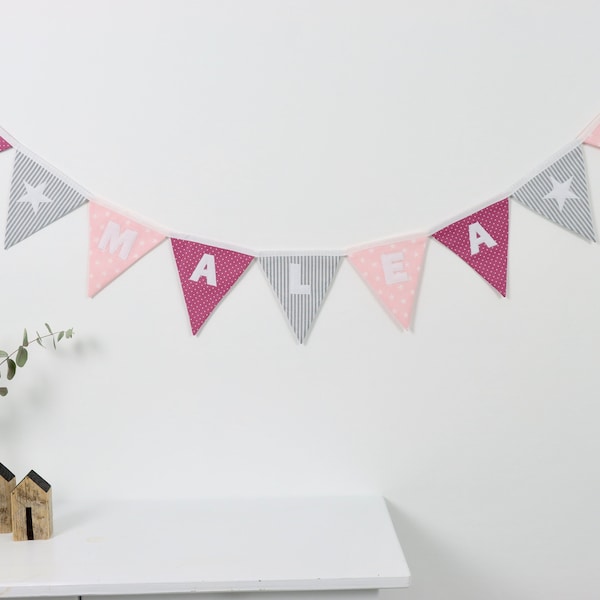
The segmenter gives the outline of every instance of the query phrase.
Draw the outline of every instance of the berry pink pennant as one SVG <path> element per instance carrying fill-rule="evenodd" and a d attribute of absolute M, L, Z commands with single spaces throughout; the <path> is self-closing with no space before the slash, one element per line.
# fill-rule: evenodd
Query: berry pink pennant
<path fill-rule="evenodd" d="M 467 263 L 500 293 L 506 297 L 507 277 L 507 265 L 509 230 L 509 199 L 504 199 L 472 214 L 434 233 L 433 237 L 451 250 Z"/>
<path fill-rule="evenodd" d="M 185 302 L 187 307 L 192 333 L 196 334 L 222 299 L 248 268 L 254 257 L 249 255 L 221 248 L 181 239 L 171 238 L 172 248 L 178 271 Z"/>
<path fill-rule="evenodd" d="M 418 237 L 413 239 L 373 246 L 366 249 L 349 253 L 348 258 L 350 262 L 394 320 L 398 322 L 404 329 L 409 329 L 412 321 L 427 243 L 427 237 Z"/>
<path fill-rule="evenodd" d="M 89 206 L 89 258 L 88 281 L 88 294 L 91 298 L 142 257 L 164 240 L 165 236 L 119 213 L 90 201 Z"/>
<path fill-rule="evenodd" d="M 4 151 L 12 148 L 12 145 L 4 139 L 5 138 L 0 137 L 0 152 L 2 152 Z"/>

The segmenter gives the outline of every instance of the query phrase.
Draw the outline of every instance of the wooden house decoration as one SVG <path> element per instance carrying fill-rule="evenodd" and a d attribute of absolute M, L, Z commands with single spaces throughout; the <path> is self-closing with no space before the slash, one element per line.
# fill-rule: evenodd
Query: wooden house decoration
<path fill-rule="evenodd" d="M 50 484 L 32 470 L 28 474 L 14 489 L 11 494 L 13 540 L 18 541 L 48 539 L 52 536 L 53 525 L 52 512 L 52 492 Z"/>
<path fill-rule="evenodd" d="M 0 534 L 5 533 L 10 533 L 12 530 L 11 505 L 11 493 L 14 488 L 16 483 L 15 476 L 12 472 L 1 463 L 0 464 Z"/>

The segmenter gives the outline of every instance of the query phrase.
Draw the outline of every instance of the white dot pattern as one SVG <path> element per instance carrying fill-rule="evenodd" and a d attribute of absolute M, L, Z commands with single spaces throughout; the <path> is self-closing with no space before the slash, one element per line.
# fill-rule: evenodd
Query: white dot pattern
<path fill-rule="evenodd" d="M 0 152 L 2 152 L 4 151 L 12 148 L 12 145 L 4 139 L 5 138 L 0 137 Z"/>
<path fill-rule="evenodd" d="M 506 296 L 507 280 L 507 266 L 509 231 L 509 199 L 504 199 L 470 215 L 434 233 L 433 237 L 451 250 L 469 265 L 504 296 Z M 478 251 L 472 255 L 471 250 L 469 227 L 477 222 L 489 234 L 496 245 L 489 247 L 484 243 L 478 244 Z"/>
<path fill-rule="evenodd" d="M 94 202 L 89 202 L 89 250 L 88 273 L 88 294 L 91 298 L 136 262 L 164 240 L 165 236 L 114 211 L 106 208 Z M 119 226 L 119 231 L 122 233 L 128 230 L 136 233 L 135 241 L 126 259 L 120 256 L 121 245 L 112 253 L 108 247 L 102 250 L 98 247 L 107 226 L 111 222 Z"/>
<path fill-rule="evenodd" d="M 253 261 L 254 257 L 249 255 L 217 247 L 171 237 L 172 250 L 175 258 L 192 331 L 194 335 L 196 334 L 216 307 Z M 210 255 L 214 257 L 216 280 L 216 285 L 211 285 L 206 276 L 202 276 L 196 281 L 190 279 L 196 268 L 204 255 Z"/>

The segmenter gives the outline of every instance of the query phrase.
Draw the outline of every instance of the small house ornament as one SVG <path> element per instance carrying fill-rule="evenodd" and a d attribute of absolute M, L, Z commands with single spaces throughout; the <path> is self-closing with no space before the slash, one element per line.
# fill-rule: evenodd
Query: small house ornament
<path fill-rule="evenodd" d="M 11 503 L 11 493 L 14 489 L 16 484 L 15 475 L 0 462 L 0 534 L 5 533 L 10 533 L 12 530 Z"/>
<path fill-rule="evenodd" d="M 52 536 L 53 527 L 52 518 L 52 492 L 50 484 L 34 471 L 32 469 L 28 474 L 11 492 L 12 523 L 13 539 L 17 541 L 48 539 Z"/>

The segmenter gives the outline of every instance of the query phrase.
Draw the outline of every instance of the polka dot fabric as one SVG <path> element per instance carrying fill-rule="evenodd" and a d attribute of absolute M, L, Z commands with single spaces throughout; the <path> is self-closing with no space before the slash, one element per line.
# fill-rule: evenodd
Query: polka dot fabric
<path fill-rule="evenodd" d="M 4 151 L 12 148 L 12 145 L 5 140 L 4 138 L 0 137 L 0 152 L 2 152 Z"/>
<path fill-rule="evenodd" d="M 164 240 L 165 236 L 118 213 L 93 202 L 89 202 L 89 257 L 88 280 L 88 294 L 91 298 L 142 257 Z M 110 243 L 105 245 L 104 249 L 100 249 L 102 239 L 108 226 L 113 228 L 120 236 L 129 230 L 135 232 L 135 240 L 126 256 L 122 257 L 127 249 L 123 244 L 116 244 L 112 248 Z"/>
<path fill-rule="evenodd" d="M 451 250 L 468 264 L 497 290 L 506 297 L 507 279 L 507 265 L 509 230 L 509 199 L 504 199 L 448 226 L 436 232 L 432 236 Z M 478 245 L 478 252 L 471 254 L 471 248 L 469 228 L 473 223 L 479 223 L 497 245 L 490 247 L 484 243 Z"/>
<path fill-rule="evenodd" d="M 192 333 L 196 334 L 222 299 L 243 274 L 255 258 L 249 255 L 225 249 L 186 240 L 171 238 L 172 248 L 180 278 L 181 286 L 188 312 Z M 216 275 L 216 285 L 210 285 L 206 277 L 202 276 L 196 281 L 190 279 L 204 254 L 213 255 Z"/>
<path fill-rule="evenodd" d="M 409 329 L 412 322 L 413 313 L 425 255 L 428 238 L 422 237 L 372 247 L 349 254 L 347 258 L 394 320 L 404 328 Z M 387 284 L 385 268 L 401 274 L 406 280 Z M 393 266 L 388 266 L 391 259 Z"/>

